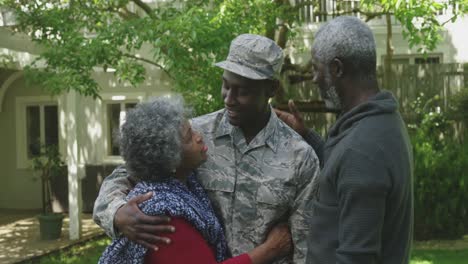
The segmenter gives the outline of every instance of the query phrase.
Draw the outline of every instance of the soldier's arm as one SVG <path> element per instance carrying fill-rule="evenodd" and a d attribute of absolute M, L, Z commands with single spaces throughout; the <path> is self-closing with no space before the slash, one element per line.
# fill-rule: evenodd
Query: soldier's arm
<path fill-rule="evenodd" d="M 309 233 L 309 223 L 311 215 L 310 201 L 311 201 L 315 186 L 315 180 L 320 170 L 319 162 L 317 156 L 311 148 L 308 148 L 297 156 L 296 168 L 297 178 L 298 179 L 295 200 L 294 200 L 290 218 L 289 219 L 289 223 L 291 230 L 294 247 L 293 263 L 301 264 L 306 263 L 307 249 L 307 236 Z"/>
<path fill-rule="evenodd" d="M 138 204 L 150 198 L 153 194 L 149 193 L 130 199 L 127 203 L 126 198 L 128 191 L 134 187 L 135 182 L 131 180 L 125 168 L 122 166 L 115 169 L 103 182 L 98 196 L 94 204 L 93 217 L 94 221 L 105 230 L 106 233 L 113 238 L 123 235 L 131 240 L 148 248 L 156 249 L 156 242 L 169 243 L 169 239 L 163 237 L 159 237 L 157 234 L 174 231 L 174 227 L 166 225 L 170 220 L 168 216 L 147 216 L 139 209 Z"/>
<path fill-rule="evenodd" d="M 128 192 L 134 186 L 128 176 L 125 167 L 121 166 L 115 169 L 109 176 L 105 178 L 100 188 L 99 194 L 94 204 L 93 215 L 94 222 L 104 229 L 107 234 L 113 238 L 117 237 L 117 233 L 114 227 L 114 216 L 117 210 L 127 203 L 125 199 Z"/>

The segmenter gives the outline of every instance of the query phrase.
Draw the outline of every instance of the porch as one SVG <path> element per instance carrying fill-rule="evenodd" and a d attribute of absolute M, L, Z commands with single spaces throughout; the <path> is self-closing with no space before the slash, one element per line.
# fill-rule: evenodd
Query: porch
<path fill-rule="evenodd" d="M 13 263 L 19 263 L 36 258 L 36 257 L 48 254 L 55 251 L 66 248 L 72 245 L 78 244 L 104 234 L 104 232 L 93 222 L 91 214 L 82 214 L 82 234 L 79 240 L 69 240 L 69 219 L 68 214 L 64 220 L 61 237 L 57 240 L 43 241 L 39 239 L 39 223 L 36 216 L 39 212 L 35 211 L 14 210 L 6 209 L 0 209 L 0 263 L 4 264 Z"/>

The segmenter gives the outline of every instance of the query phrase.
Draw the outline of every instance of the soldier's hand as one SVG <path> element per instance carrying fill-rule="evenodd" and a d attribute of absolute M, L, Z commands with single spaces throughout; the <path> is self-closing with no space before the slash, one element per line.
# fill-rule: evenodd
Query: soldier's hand
<path fill-rule="evenodd" d="M 118 209 L 114 217 L 114 226 L 127 238 L 149 249 L 158 250 L 157 244 L 159 243 L 170 244 L 170 238 L 157 236 L 160 234 L 175 232 L 175 227 L 168 225 L 171 219 L 167 216 L 149 216 L 145 214 L 139 209 L 138 204 L 151 198 L 153 194 L 150 192 L 131 199 L 124 205 Z"/>
<path fill-rule="evenodd" d="M 272 229 L 269 233 L 265 242 L 255 248 L 248 253 L 251 260 L 252 264 L 265 264 L 274 262 L 274 261 L 292 253 L 292 247 L 293 247 L 291 235 L 289 228 L 286 224 L 279 224 Z"/>
<path fill-rule="evenodd" d="M 293 244 L 291 235 L 288 224 L 279 224 L 273 228 L 268 234 L 267 238 L 264 244 L 268 246 L 272 252 L 276 252 L 276 257 L 279 258 L 283 257 L 292 253 Z"/>
<path fill-rule="evenodd" d="M 274 110 L 278 117 L 289 126 L 299 134 L 304 137 L 305 137 L 308 131 L 307 127 L 305 126 L 304 121 L 302 115 L 298 110 L 293 100 L 289 100 L 288 105 L 290 112 L 290 113 L 276 109 Z"/>

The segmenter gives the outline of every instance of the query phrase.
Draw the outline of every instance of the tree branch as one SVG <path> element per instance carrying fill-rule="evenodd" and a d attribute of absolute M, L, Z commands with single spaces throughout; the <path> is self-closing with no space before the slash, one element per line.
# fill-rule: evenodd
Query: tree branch
<path fill-rule="evenodd" d="M 344 11 L 337 11 L 333 13 L 325 12 L 320 11 L 314 12 L 314 15 L 338 15 L 338 16 L 355 13 L 359 13 L 372 18 L 383 15 L 390 14 L 388 15 L 393 15 L 393 12 L 387 12 L 383 11 L 379 12 L 371 12 L 362 10 L 359 8 L 353 8 L 355 9 Z"/>
<path fill-rule="evenodd" d="M 305 101 L 293 100 L 296 105 L 299 111 L 306 113 L 316 113 L 320 112 L 327 113 L 338 113 L 338 111 L 333 109 L 327 108 L 324 101 L 312 100 L 314 101 Z M 289 112 L 289 107 L 287 102 L 283 102 L 285 103 L 280 103 L 274 106 L 276 108 L 280 110 Z"/>
<path fill-rule="evenodd" d="M 140 0 L 132 0 L 132 2 L 133 2 L 145 12 L 149 17 L 154 18 L 155 18 L 151 8 L 150 6 Z"/>
<path fill-rule="evenodd" d="M 283 73 L 285 71 L 292 71 L 301 73 L 305 73 L 312 74 L 312 61 L 310 60 L 304 65 L 294 64 L 293 65 L 289 56 L 286 56 L 284 59 L 284 63 L 282 69 Z"/>
<path fill-rule="evenodd" d="M 445 26 L 446 24 L 452 21 L 452 19 L 459 17 L 457 16 L 459 15 L 455 14 L 453 16 L 441 24 L 441 27 Z"/>
<path fill-rule="evenodd" d="M 131 54 L 125 53 L 123 53 L 122 56 L 133 59 L 145 62 L 146 63 L 153 65 L 159 68 L 165 72 L 171 79 L 174 79 L 170 73 L 161 65 L 155 62 L 148 59 L 143 58 L 139 57 L 136 56 Z"/>
<path fill-rule="evenodd" d="M 138 14 L 132 12 L 127 9 L 127 7 L 122 7 L 118 12 L 119 16 L 120 16 L 124 19 L 128 20 L 129 19 L 134 19 L 139 18 Z"/>
<path fill-rule="evenodd" d="M 123 7 L 118 8 L 111 6 L 110 6 L 106 8 L 99 8 L 95 6 L 93 6 L 93 9 L 99 11 L 106 13 L 107 12 L 111 13 L 115 13 L 119 15 L 122 19 L 127 20 L 136 18 L 140 18 L 139 17 L 138 15 L 134 13 L 129 11 L 125 6 Z M 88 8 L 82 1 L 78 1 L 79 5 L 84 9 Z"/>

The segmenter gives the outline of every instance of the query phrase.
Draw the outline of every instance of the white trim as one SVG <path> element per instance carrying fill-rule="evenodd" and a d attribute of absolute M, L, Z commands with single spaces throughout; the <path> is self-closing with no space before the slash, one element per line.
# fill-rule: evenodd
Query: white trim
<path fill-rule="evenodd" d="M 134 93 L 126 92 L 118 92 L 108 93 L 109 92 L 100 94 L 102 101 L 116 101 L 135 100 L 142 101 L 147 97 L 145 92 L 132 92 Z M 116 100 L 116 99 L 120 99 L 121 100 Z"/>
<path fill-rule="evenodd" d="M 76 91 L 72 90 L 66 94 L 65 101 L 67 112 L 74 114 L 67 121 L 66 128 L 67 140 L 66 138 L 67 150 L 68 185 L 69 215 L 70 220 L 69 229 L 69 236 L 70 240 L 76 240 L 80 238 L 82 233 L 81 219 L 82 205 L 82 201 L 81 180 L 84 175 L 84 166 L 82 166 L 79 147 L 80 142 L 78 128 L 81 125 L 77 111 L 80 106 L 80 97 L 78 96 Z"/>
<path fill-rule="evenodd" d="M 422 54 L 409 53 L 407 54 L 395 54 L 392 56 L 392 60 L 397 59 L 408 59 L 410 65 L 414 65 L 415 63 L 415 59 L 418 58 L 424 58 L 424 55 Z M 439 64 L 443 64 L 444 62 L 443 63 L 444 54 L 441 52 L 436 52 L 434 53 L 429 53 L 427 54 L 427 58 L 432 58 L 436 57 L 439 58 Z M 382 65 L 387 55 L 386 54 L 382 54 L 381 57 Z"/>
<path fill-rule="evenodd" d="M 60 118 L 60 106 L 58 98 L 54 97 L 46 96 L 27 96 L 25 97 L 17 97 L 15 104 L 16 112 L 15 110 L 16 133 L 16 146 L 17 168 L 22 169 L 30 168 L 31 164 L 31 160 L 27 156 L 27 147 L 26 140 L 27 136 L 26 119 L 26 106 L 39 106 L 56 105 L 58 113 L 58 118 Z M 41 141 L 44 142 L 44 131 L 43 112 L 41 109 L 40 113 L 41 117 Z M 59 149 L 63 149 L 60 145 L 64 144 L 61 142 L 60 131 L 59 132 Z"/>
<path fill-rule="evenodd" d="M 23 77 L 23 71 L 19 71 L 10 75 L 6 81 L 4 81 L 4 82 L 0 88 L 0 112 L 2 112 L 3 107 L 4 97 L 7 91 L 11 86 L 11 84 L 21 77 L 22 75 Z"/>

